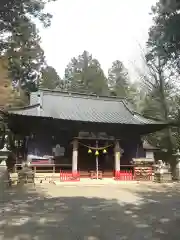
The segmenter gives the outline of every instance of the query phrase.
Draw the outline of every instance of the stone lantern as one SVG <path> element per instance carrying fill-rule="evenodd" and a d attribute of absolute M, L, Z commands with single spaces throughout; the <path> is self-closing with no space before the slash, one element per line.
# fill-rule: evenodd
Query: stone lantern
<path fill-rule="evenodd" d="M 10 176 L 7 168 L 6 161 L 8 157 L 10 151 L 7 149 L 6 144 L 3 149 L 0 150 L 0 180 L 2 184 L 3 182 L 3 187 L 5 187 L 10 186 L 11 182 L 10 180 Z"/>
<path fill-rule="evenodd" d="M 5 144 L 3 149 L 0 150 L 0 165 L 3 166 L 7 166 L 6 163 L 6 161 L 10 152 L 7 148 L 7 145 Z"/>

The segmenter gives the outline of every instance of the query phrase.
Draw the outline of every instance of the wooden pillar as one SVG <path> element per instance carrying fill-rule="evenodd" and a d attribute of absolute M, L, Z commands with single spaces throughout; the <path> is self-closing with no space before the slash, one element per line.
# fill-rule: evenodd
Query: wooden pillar
<path fill-rule="evenodd" d="M 120 171 L 120 153 L 121 155 L 120 150 L 120 146 L 118 141 L 115 142 L 114 155 L 115 167 L 115 171 Z"/>
<path fill-rule="evenodd" d="M 73 146 L 72 161 L 72 172 L 76 172 L 77 171 L 78 163 L 78 141 L 79 140 L 75 139 L 73 141 Z"/>

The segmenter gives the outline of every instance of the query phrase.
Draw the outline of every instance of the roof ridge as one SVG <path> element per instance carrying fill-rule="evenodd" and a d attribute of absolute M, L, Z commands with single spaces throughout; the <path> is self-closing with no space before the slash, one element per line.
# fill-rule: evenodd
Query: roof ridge
<path fill-rule="evenodd" d="M 40 89 L 38 90 L 46 94 L 47 93 L 56 93 L 60 95 L 61 94 L 66 94 L 67 96 L 78 97 L 82 97 L 80 98 L 87 97 L 88 97 L 92 99 L 98 99 L 111 100 L 115 100 L 113 101 L 117 100 L 119 101 L 128 100 L 125 98 L 114 96 L 100 96 L 96 94 L 90 93 L 73 92 L 69 91 L 63 91 L 55 89 L 54 90 L 48 89 Z"/>
<path fill-rule="evenodd" d="M 129 111 L 133 116 L 135 112 L 132 108 L 131 110 L 127 103 L 127 100 L 122 100 L 122 102 L 128 111 Z"/>
<path fill-rule="evenodd" d="M 20 107 L 15 107 L 6 109 L 7 113 L 9 111 L 14 111 L 12 110 L 16 111 L 21 110 L 26 110 L 38 107 L 41 105 L 38 103 L 36 104 L 31 105 Z"/>

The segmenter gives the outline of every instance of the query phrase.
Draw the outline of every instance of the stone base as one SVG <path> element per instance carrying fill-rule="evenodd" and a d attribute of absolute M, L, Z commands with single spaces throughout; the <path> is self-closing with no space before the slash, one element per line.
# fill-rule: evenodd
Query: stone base
<path fill-rule="evenodd" d="M 0 192 L 4 191 L 6 189 L 10 186 L 10 180 L 9 173 L 7 169 L 8 168 L 4 166 L 0 166 Z"/>
<path fill-rule="evenodd" d="M 172 182 L 172 177 L 171 173 L 165 173 L 161 174 L 159 173 L 155 173 L 154 176 L 154 181 L 157 182 L 161 183 Z"/>

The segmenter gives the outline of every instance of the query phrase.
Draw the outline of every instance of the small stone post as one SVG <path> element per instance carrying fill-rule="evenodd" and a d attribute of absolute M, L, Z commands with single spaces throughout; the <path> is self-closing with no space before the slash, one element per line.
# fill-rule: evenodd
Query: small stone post
<path fill-rule="evenodd" d="M 73 141 L 73 146 L 72 161 L 72 173 L 75 172 L 77 172 L 78 162 L 78 141 L 79 140 L 75 139 Z"/>

